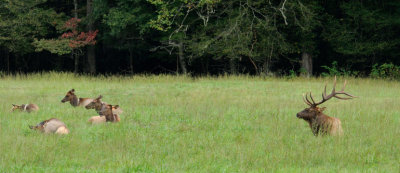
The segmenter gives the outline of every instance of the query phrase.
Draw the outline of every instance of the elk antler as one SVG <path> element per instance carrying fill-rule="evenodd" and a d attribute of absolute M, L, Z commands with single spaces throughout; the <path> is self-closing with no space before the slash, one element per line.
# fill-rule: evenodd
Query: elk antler
<path fill-rule="evenodd" d="M 331 94 L 327 95 L 326 92 L 327 83 L 325 86 L 324 91 L 322 94 L 322 100 L 316 104 L 312 96 L 311 91 L 309 94 L 311 101 L 308 100 L 308 96 L 306 92 L 306 98 L 307 102 L 306 103 L 311 106 L 316 106 L 321 104 L 325 102 L 333 97 L 344 100 L 353 99 L 351 98 L 356 98 L 356 96 L 351 95 L 345 92 L 344 91 L 347 81 L 345 80 L 344 84 L 341 91 L 335 91 L 336 83 L 336 75 L 335 77 L 333 87 Z M 341 97 L 337 95 L 342 94 L 347 96 L 349 97 Z M 303 98 L 304 100 L 304 97 Z"/>
<path fill-rule="evenodd" d="M 303 93 L 303 100 L 307 105 L 312 106 L 312 103 L 308 100 L 307 96 L 307 92 L 305 98 Z"/>

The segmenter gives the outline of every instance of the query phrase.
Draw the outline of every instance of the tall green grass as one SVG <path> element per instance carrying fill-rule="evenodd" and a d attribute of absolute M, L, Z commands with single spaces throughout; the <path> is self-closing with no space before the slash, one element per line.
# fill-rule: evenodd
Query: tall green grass
<path fill-rule="evenodd" d="M 346 90 L 360 98 L 345 101 L 332 99 L 323 105 L 327 107 L 325 114 L 340 118 L 345 134 L 341 137 L 314 137 L 305 121 L 296 118 L 296 113 L 307 107 L 302 100 L 302 94 L 311 90 L 318 99 L 325 83 L 331 88 L 333 78 L 300 78 L 288 79 L 234 76 L 190 78 L 182 76 L 163 76 L 103 77 L 74 76 L 68 73 L 45 73 L 28 75 L 4 76 L 0 80 L 0 172 L 186 172 L 369 172 L 400 172 L 400 83 L 393 81 L 349 78 Z M 91 116 L 97 115 L 95 111 L 79 107 L 75 108 L 68 104 L 60 102 L 68 90 L 73 88 L 79 97 L 95 97 L 101 94 L 106 102 L 120 105 L 124 111 L 120 123 L 110 123 L 93 126 L 86 123 Z M 30 130 L 28 126 L 53 117 L 64 120 L 71 132 L 68 136 L 46 135 Z M 10 112 L 11 104 L 24 104 L 35 103 L 39 105 L 40 111 L 36 113 Z M 338 89 L 345 79 L 338 78 Z"/>

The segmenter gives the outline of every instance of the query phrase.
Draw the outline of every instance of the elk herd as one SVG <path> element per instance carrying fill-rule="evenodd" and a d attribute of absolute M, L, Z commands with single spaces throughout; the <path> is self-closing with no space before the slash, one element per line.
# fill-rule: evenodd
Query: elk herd
<path fill-rule="evenodd" d="M 323 114 L 325 107 L 318 107 L 323 103 L 334 97 L 338 99 L 345 100 L 355 98 L 357 97 L 345 92 L 344 91 L 347 82 L 345 81 L 341 91 L 336 91 L 336 75 L 335 77 L 332 91 L 328 96 L 326 92 L 326 84 L 322 96 L 322 100 L 317 103 L 310 92 L 303 95 L 303 100 L 309 107 L 300 112 L 297 113 L 296 117 L 306 121 L 309 125 L 313 134 L 316 136 L 320 135 L 324 136 L 325 135 L 339 136 L 343 134 L 343 132 L 340 119 Z M 93 109 L 99 114 L 96 116 L 89 117 L 88 123 L 93 124 L 99 124 L 109 122 L 119 122 L 120 120 L 119 114 L 123 113 L 119 105 L 112 105 L 105 102 L 101 101 L 102 97 L 101 95 L 94 99 L 88 98 L 78 98 L 75 94 L 75 90 L 71 89 L 61 101 L 62 103 L 69 102 L 74 107 L 80 106 L 89 109 Z M 39 123 L 35 126 L 29 126 L 30 129 L 38 130 L 45 133 L 68 134 L 69 130 L 65 124 L 65 123 L 60 120 L 52 117 L 51 119 L 45 120 Z M 12 111 L 19 110 L 28 112 L 38 111 L 39 107 L 35 104 L 30 104 L 14 105 L 13 103 Z"/>
<path fill-rule="evenodd" d="M 117 105 L 112 105 L 101 101 L 102 97 L 101 95 L 95 99 L 87 98 L 78 98 L 75 94 L 75 90 L 71 89 L 61 101 L 62 103 L 69 102 L 74 107 L 82 106 L 88 109 L 95 109 L 99 115 L 91 117 L 88 121 L 88 123 L 93 124 L 97 124 L 109 122 L 119 122 L 120 120 L 119 116 L 122 112 L 121 108 Z M 65 123 L 60 120 L 56 118 L 50 118 L 39 123 L 35 126 L 29 126 L 30 129 L 37 130 L 46 133 L 64 134 L 68 134 L 69 130 L 65 124 Z M 21 111 L 25 111 L 29 113 L 34 111 L 38 111 L 39 107 L 35 104 L 27 104 L 17 105 L 13 104 L 12 111 L 20 110 Z"/>

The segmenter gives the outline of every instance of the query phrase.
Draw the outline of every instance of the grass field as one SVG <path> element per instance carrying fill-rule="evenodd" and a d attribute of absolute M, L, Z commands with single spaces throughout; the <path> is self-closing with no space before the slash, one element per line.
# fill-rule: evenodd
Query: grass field
<path fill-rule="evenodd" d="M 291 79 L 251 77 L 245 76 L 210 78 L 212 77 L 196 78 L 168 76 L 100 77 L 75 77 L 71 74 L 48 73 L 41 75 L 37 74 L 25 76 L 4 77 L 0 79 L 0 172 L 172 172 L 345 172 L 400 172 L 400 83 L 393 81 L 348 78 L 346 91 L 360 97 L 352 100 L 341 100 L 333 99 L 322 105 L 327 107 L 326 114 L 341 119 L 344 132 L 343 137 L 314 137 L 305 121 L 296 118 L 296 113 L 307 107 L 302 100 L 302 93 L 312 91 L 319 100 L 325 82 L 328 82 L 328 92 L 332 86 L 333 78 Z M 82 107 L 73 108 L 69 103 L 60 103 L 67 91 L 74 88 L 78 97 L 95 97 L 102 94 L 105 102 L 120 105 L 124 111 L 120 123 L 110 123 L 94 126 L 87 124 L 87 120 L 97 113 L 93 110 L 87 110 Z M 68 136 L 46 135 L 30 130 L 27 125 L 33 125 L 52 117 L 59 118 L 66 123 L 71 132 Z M 37 113 L 9 112 L 13 104 L 37 103 L 41 110 Z M 343 84 L 344 78 L 338 78 L 338 89 Z"/>

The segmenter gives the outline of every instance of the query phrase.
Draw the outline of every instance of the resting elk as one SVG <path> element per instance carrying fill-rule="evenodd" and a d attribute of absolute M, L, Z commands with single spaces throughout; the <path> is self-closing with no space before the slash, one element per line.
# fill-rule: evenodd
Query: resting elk
<path fill-rule="evenodd" d="M 106 106 L 102 108 L 102 109 L 99 113 L 100 116 L 105 116 L 106 122 L 119 122 L 120 120 L 119 116 L 118 115 L 113 113 L 113 108 L 117 109 L 120 107 L 117 105 L 113 105 L 115 106 L 107 104 Z"/>
<path fill-rule="evenodd" d="M 106 103 L 101 101 L 102 97 L 101 94 L 100 96 L 93 100 L 93 101 L 84 107 L 87 109 L 95 109 L 100 115 L 100 111 L 103 110 L 107 109 L 107 106 L 110 105 Z M 89 123 L 94 124 L 98 124 L 103 123 L 107 121 L 105 116 L 92 116 L 88 121 Z M 119 122 L 119 116 L 118 114 L 122 113 L 122 112 L 121 108 L 117 105 L 112 105 L 112 112 L 118 120 Z"/>
<path fill-rule="evenodd" d="M 29 113 L 34 111 L 38 111 L 39 109 L 39 107 L 35 104 L 23 104 L 19 106 L 19 105 L 12 104 L 12 107 L 13 105 L 12 111 L 18 110 L 23 111 L 25 111 Z"/>
<path fill-rule="evenodd" d="M 85 106 L 92 102 L 94 100 L 90 98 L 79 98 L 75 95 L 75 91 L 76 90 L 72 89 L 71 90 L 67 92 L 66 96 L 60 101 L 63 103 L 64 103 L 69 101 L 71 105 L 75 107 L 80 106 Z"/>
<path fill-rule="evenodd" d="M 29 126 L 29 128 L 34 130 L 38 130 L 45 133 L 65 134 L 67 134 L 69 133 L 69 130 L 63 122 L 58 119 L 54 118 L 52 118 L 41 122 L 35 126 Z"/>
<path fill-rule="evenodd" d="M 334 97 L 339 99 L 346 100 L 351 99 L 357 97 L 344 92 L 346 84 L 346 80 L 341 91 L 335 91 L 336 83 L 336 75 L 335 77 L 333 87 L 331 94 L 327 95 L 326 92 L 326 84 L 324 91 L 322 95 L 322 100 L 316 103 L 313 98 L 311 92 L 306 94 L 305 99 L 303 95 L 303 101 L 311 107 L 305 109 L 297 114 L 297 117 L 305 120 L 309 125 L 314 135 L 318 137 L 318 134 L 324 135 L 328 134 L 329 135 L 342 135 L 343 132 L 340 119 L 333 117 L 328 116 L 323 113 L 325 107 L 321 108 L 317 106 Z M 340 95 L 344 95 L 348 97 L 338 96 Z"/>

